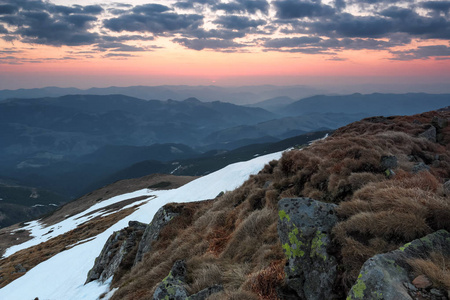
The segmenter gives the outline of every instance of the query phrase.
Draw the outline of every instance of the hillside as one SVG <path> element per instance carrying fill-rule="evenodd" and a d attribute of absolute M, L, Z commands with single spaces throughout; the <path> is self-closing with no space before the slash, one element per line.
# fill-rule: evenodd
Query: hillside
<path fill-rule="evenodd" d="M 259 157 L 248 162 L 235 164 L 193 181 L 177 189 L 166 191 L 140 190 L 101 201 L 84 211 L 72 216 L 59 213 L 67 218 L 47 227 L 34 222 L 19 229 L 17 235 L 29 230 L 37 237 L 7 250 L 1 262 L 3 282 L 22 276 L 0 290 L 0 298 L 11 299 L 96 299 L 102 294 L 103 299 L 150 299 L 170 283 L 178 292 L 197 297 L 207 294 L 210 299 L 313 299 L 314 291 L 327 296 L 321 299 L 382 299 L 366 297 L 372 288 L 369 283 L 360 281 L 370 271 L 364 262 L 377 262 L 376 254 L 403 251 L 409 255 L 419 239 L 423 249 L 431 241 L 430 234 L 450 231 L 449 179 L 450 175 L 450 113 L 449 109 L 410 116 L 368 118 L 341 128 L 328 137 L 303 148 Z M 450 287 L 448 264 L 441 263 L 450 259 L 444 244 L 438 244 L 428 261 L 425 256 L 407 260 L 394 267 L 383 280 L 384 285 L 396 284 L 394 272 L 407 272 L 398 290 L 408 286 L 404 293 L 446 299 L 445 293 Z M 318 231 L 316 238 L 306 238 L 308 230 L 291 224 L 298 216 L 286 212 L 288 202 L 297 203 L 293 197 L 310 197 L 308 205 L 333 208 L 321 210 L 332 214 L 335 221 L 329 230 Z M 90 281 L 87 274 L 103 247 L 117 253 L 125 253 L 111 277 Z M 138 223 L 126 224 L 132 220 L 149 223 L 155 215 L 154 222 L 159 222 L 157 210 L 164 205 L 159 214 L 170 216 L 161 227 L 155 241 L 140 240 L 149 250 L 136 261 L 140 246 L 131 240 L 146 236 Z M 283 225 L 295 227 L 283 242 Z M 105 243 L 114 230 L 118 241 L 111 244 Z M 429 283 L 418 288 L 417 278 L 426 278 Z M 308 278 L 318 278 L 317 282 L 308 286 Z M 316 215 L 312 222 L 326 222 Z M 309 264 L 319 266 L 308 273 Z M 386 294 L 383 299 L 400 299 Z M 359 273 L 364 263 L 366 273 Z M 300 267 L 294 264 L 304 259 Z M 63 265 L 66 272 L 58 272 Z M 166 205 L 170 202 L 182 203 Z"/>

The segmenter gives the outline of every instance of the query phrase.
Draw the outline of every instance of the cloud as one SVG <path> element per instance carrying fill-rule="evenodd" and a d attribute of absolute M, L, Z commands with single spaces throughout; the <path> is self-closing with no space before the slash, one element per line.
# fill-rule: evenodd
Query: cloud
<path fill-rule="evenodd" d="M 217 50 L 226 49 L 232 48 L 233 49 L 247 46 L 244 44 L 240 44 L 230 40 L 214 39 L 195 39 L 177 38 L 172 40 L 190 49 L 197 50 L 199 51 L 205 49 L 213 49 Z"/>
<path fill-rule="evenodd" d="M 307 45 L 316 44 L 322 41 L 322 38 L 318 37 L 309 37 L 305 36 L 303 37 L 285 38 L 281 38 L 266 40 L 264 44 L 265 47 L 270 48 L 277 48 L 275 49 L 284 48 L 291 48 L 302 47 Z"/>
<path fill-rule="evenodd" d="M 100 43 L 94 48 L 98 51 L 104 51 L 123 52 L 134 52 L 147 51 L 147 49 L 142 47 L 134 46 L 116 42 L 111 42 L 107 43 Z"/>
<path fill-rule="evenodd" d="M 432 46 L 419 46 L 418 48 L 405 51 L 390 51 L 395 56 L 391 60 L 406 60 L 425 59 L 429 59 L 433 57 L 437 59 L 450 59 L 450 47 L 445 45 L 434 45 Z"/>
<path fill-rule="evenodd" d="M 233 16 L 221 16 L 217 18 L 214 22 L 214 23 L 219 25 L 222 27 L 229 29 L 244 30 L 250 28 L 255 28 L 261 25 L 265 25 L 267 21 L 261 20 L 254 20 L 247 17 L 239 16 L 231 15 Z"/>
<path fill-rule="evenodd" d="M 222 10 L 228 13 L 244 13 L 246 12 L 250 14 L 254 14 L 259 11 L 264 14 L 268 14 L 270 6 L 266 0 L 244 0 L 237 2 L 219 3 L 213 6 L 212 10 Z"/>
<path fill-rule="evenodd" d="M 8 34 L 8 30 L 2 25 L 0 23 L 0 34 Z"/>
<path fill-rule="evenodd" d="M 6 15 L 16 13 L 18 11 L 18 7 L 10 4 L 3 4 L 5 5 L 0 5 L 0 15 Z"/>
<path fill-rule="evenodd" d="M 130 32 L 149 32 L 158 35 L 164 35 L 165 33 L 196 29 L 203 24 L 203 16 L 195 14 L 178 14 L 174 12 L 169 12 L 170 8 L 166 6 L 155 4 L 147 4 L 145 5 L 135 6 L 132 10 L 116 18 L 107 19 L 103 23 L 105 28 L 115 32 L 129 31 Z"/>
<path fill-rule="evenodd" d="M 335 9 L 328 5 L 325 5 L 320 2 L 303 1 L 291 0 L 283 0 L 279 1 L 274 1 L 273 3 L 277 11 L 276 16 L 281 19 L 306 18 L 310 18 L 328 16 L 335 14 Z"/>
<path fill-rule="evenodd" d="M 15 36 L 15 39 L 19 39 L 23 42 L 57 46 L 66 45 L 72 46 L 93 44 L 98 38 L 98 34 L 89 31 L 92 27 L 93 22 L 97 21 L 96 14 L 102 11 L 101 7 L 97 6 L 88 6 L 84 7 L 79 5 L 68 7 L 57 6 L 49 2 L 44 2 L 40 0 L 30 1 L 16 0 L 18 1 L 10 1 L 9 5 L 15 6 L 15 10 L 9 10 L 13 13 L 6 15 L 0 16 L 0 22 L 5 24 L 12 28 L 9 32 L 10 36 L 4 36 L 3 39 L 12 39 L 11 36 Z"/>

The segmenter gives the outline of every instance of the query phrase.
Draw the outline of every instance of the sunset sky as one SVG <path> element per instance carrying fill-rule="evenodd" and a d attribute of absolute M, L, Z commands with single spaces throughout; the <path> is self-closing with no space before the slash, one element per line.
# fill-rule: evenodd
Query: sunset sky
<path fill-rule="evenodd" d="M 64 0 L 0 0 L 0 89 L 10 89 L 52 86 L 89 88 L 93 87 L 166 84 L 219 85 L 270 84 L 285 85 L 296 84 L 341 83 L 450 83 L 450 1 L 407 0 L 403 1 L 381 0 L 195 0 L 164 1 L 122 0 L 113 1 L 97 0 L 68 1 Z"/>

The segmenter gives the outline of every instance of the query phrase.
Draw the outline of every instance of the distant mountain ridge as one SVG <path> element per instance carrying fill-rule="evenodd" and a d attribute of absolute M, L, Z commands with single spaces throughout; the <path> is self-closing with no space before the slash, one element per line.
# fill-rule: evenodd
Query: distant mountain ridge
<path fill-rule="evenodd" d="M 450 105 L 450 94 L 434 94 L 418 93 L 396 94 L 383 94 L 379 93 L 367 94 L 356 93 L 351 95 L 328 96 L 324 95 L 319 95 L 306 98 L 277 109 L 276 112 L 285 115 L 293 116 L 314 113 L 345 113 L 349 114 L 362 113 L 366 113 L 370 115 L 381 115 L 385 116 L 396 115 L 405 115 L 414 114 L 437 109 Z"/>
<path fill-rule="evenodd" d="M 29 98 L 58 97 L 68 95 L 100 95 L 121 94 L 137 98 L 148 100 L 164 100 L 171 99 L 180 101 L 190 97 L 194 97 L 204 101 L 217 101 L 228 102 L 236 104 L 249 104 L 280 96 L 280 95 L 295 98 L 301 98 L 326 92 L 324 90 L 303 85 L 287 86 L 261 85 L 255 86 L 242 86 L 230 87 L 212 86 L 162 85 L 164 86 L 141 86 L 119 87 L 94 88 L 86 89 L 70 88 L 50 87 L 30 89 L 6 90 L 0 90 L 0 101 L 5 99 L 14 98 Z"/>

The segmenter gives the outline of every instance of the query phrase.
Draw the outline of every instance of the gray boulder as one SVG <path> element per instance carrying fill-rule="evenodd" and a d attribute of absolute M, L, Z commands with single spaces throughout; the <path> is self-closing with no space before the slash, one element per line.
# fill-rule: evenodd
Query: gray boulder
<path fill-rule="evenodd" d="M 315 300 L 324 299 L 333 299 L 337 298 L 333 291 L 333 286 L 337 273 L 337 262 L 335 257 L 329 254 L 329 250 L 331 241 L 330 235 L 333 227 L 337 222 L 337 218 L 335 212 L 336 205 L 334 204 L 320 202 L 309 198 L 286 198 L 279 201 L 278 206 L 279 213 L 278 230 L 279 237 L 289 263 L 285 266 L 286 280 L 286 284 L 295 295 L 291 295 L 288 297 L 297 297 L 301 299 Z"/>
<path fill-rule="evenodd" d="M 419 162 L 414 165 L 412 169 L 412 173 L 418 173 L 424 171 L 429 171 L 430 169 L 430 167 L 424 163 L 423 162 Z"/>
<path fill-rule="evenodd" d="M 128 227 L 114 233 L 109 237 L 100 254 L 96 259 L 93 268 L 88 273 L 86 283 L 96 280 L 104 282 L 109 278 L 113 276 L 120 266 L 125 257 L 131 253 L 133 248 L 136 247 L 139 242 L 146 224 L 134 221 L 130 221 Z"/>
<path fill-rule="evenodd" d="M 430 126 L 427 130 L 420 134 L 419 133 L 419 137 L 425 138 L 426 139 L 432 142 L 436 142 L 437 132 L 436 127 L 432 126 Z"/>
<path fill-rule="evenodd" d="M 355 283 L 348 294 L 347 300 L 358 299 L 372 300 L 391 299 L 401 300 L 424 299 L 447 299 L 442 292 L 437 289 L 419 289 L 412 284 L 415 277 L 413 273 L 412 267 L 408 264 L 408 260 L 416 258 L 426 259 L 430 257 L 430 253 L 438 251 L 446 257 L 450 257 L 450 234 L 443 229 L 419 239 L 408 243 L 396 250 L 388 253 L 376 255 L 365 262 Z"/>
<path fill-rule="evenodd" d="M 144 233 L 141 240 L 139 244 L 138 250 L 135 258 L 134 265 L 135 265 L 142 260 L 144 254 L 150 251 L 152 247 L 152 243 L 157 239 L 161 231 L 174 217 L 179 215 L 180 213 L 176 211 L 172 206 L 164 206 L 159 209 L 155 215 L 151 223 L 146 226 Z"/>
<path fill-rule="evenodd" d="M 450 180 L 447 180 L 443 185 L 443 191 L 445 196 L 450 196 Z"/>
<path fill-rule="evenodd" d="M 396 156 L 382 156 L 381 159 L 381 165 L 382 169 L 393 169 L 397 168 L 398 164 L 398 160 Z"/>

